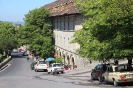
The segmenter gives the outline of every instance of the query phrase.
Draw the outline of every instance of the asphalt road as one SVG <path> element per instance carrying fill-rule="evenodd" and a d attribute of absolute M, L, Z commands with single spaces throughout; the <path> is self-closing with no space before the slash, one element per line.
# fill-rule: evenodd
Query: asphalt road
<path fill-rule="evenodd" d="M 35 72 L 35 71 L 30 69 L 30 63 L 33 61 L 27 61 L 26 57 L 23 57 L 19 52 L 19 55 L 14 53 L 13 55 L 14 55 L 13 59 L 6 65 L 9 65 L 5 69 L 0 71 L 0 88 L 114 88 L 113 86 L 100 84 L 99 85 L 97 81 L 91 82 L 92 81 L 88 82 L 90 80 L 82 80 L 81 81 L 80 76 L 64 76 L 59 74 L 55 75 L 48 75 L 47 72 L 39 71 L 41 72 Z M 119 88 L 121 88 L 120 86 Z M 124 88 L 123 86 L 122 88 Z"/>
<path fill-rule="evenodd" d="M 13 57 L 11 61 L 8 64 L 7 68 L 3 69 L 5 70 L 0 71 L 0 88 L 75 88 L 73 87 L 80 88 L 89 88 L 88 86 L 84 86 L 78 85 L 73 84 L 70 80 L 58 75 L 55 76 L 51 75 L 47 75 L 47 72 L 39 71 L 41 72 L 33 72 L 35 71 L 30 69 L 30 65 L 31 61 L 27 61 L 27 59 L 26 58 L 21 56 L 22 55 L 16 56 L 17 54 L 14 53 L 13 55 L 16 57 Z M 91 86 L 90 88 L 92 88 Z"/>

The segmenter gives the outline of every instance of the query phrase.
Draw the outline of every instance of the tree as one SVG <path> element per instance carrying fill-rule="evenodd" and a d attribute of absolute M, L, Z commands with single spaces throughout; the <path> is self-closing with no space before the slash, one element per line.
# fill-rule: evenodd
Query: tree
<path fill-rule="evenodd" d="M 131 59 L 133 56 L 133 40 L 132 42 L 133 36 L 133 14 L 132 8 L 133 10 L 133 3 L 132 5 L 133 0 L 88 0 L 82 0 L 82 4 L 80 1 L 81 0 L 76 0 L 76 3 L 79 8 L 85 17 L 88 18 L 82 25 L 83 25 L 83 29 L 78 31 L 74 34 L 74 38 L 76 38 L 71 42 L 77 42 L 81 47 L 79 51 L 80 56 L 86 56 L 90 59 L 97 60 L 103 60 L 104 58 L 108 59 L 112 58 L 119 59 L 126 58 L 124 57 Z"/>
<path fill-rule="evenodd" d="M 34 55 L 38 55 L 43 58 L 45 58 L 49 56 L 54 53 L 54 46 L 52 41 L 53 37 L 53 35 L 52 30 L 49 30 L 51 26 L 50 22 L 48 18 L 49 14 L 50 14 L 48 10 L 47 10 L 42 7 L 38 8 L 37 10 L 37 8 L 30 11 L 29 12 L 29 13 L 25 15 L 24 22 L 25 20 L 25 24 L 19 31 L 19 32 L 18 36 L 20 37 L 19 40 L 22 46 L 23 45 L 27 45 L 29 46 L 29 50 L 35 51 L 33 53 Z"/>
<path fill-rule="evenodd" d="M 16 48 L 18 44 L 17 40 L 15 27 L 14 27 L 12 23 L 6 22 L 0 22 L 0 53 L 1 55 L 5 54 L 3 53 L 4 51 L 7 55 L 8 53 L 8 51 L 14 49 L 12 48 Z"/>
<path fill-rule="evenodd" d="M 54 62 L 55 63 L 61 63 L 63 66 L 63 57 L 61 57 L 54 59 L 53 63 Z"/>

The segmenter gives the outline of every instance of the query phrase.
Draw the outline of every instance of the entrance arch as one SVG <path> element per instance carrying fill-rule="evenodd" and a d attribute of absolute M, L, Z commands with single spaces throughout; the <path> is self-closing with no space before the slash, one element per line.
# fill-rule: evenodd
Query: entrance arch
<path fill-rule="evenodd" d="M 59 54 L 59 57 L 61 57 L 61 51 Z"/>
<path fill-rule="evenodd" d="M 66 64 L 65 59 L 65 54 L 63 54 L 64 64 L 65 65 Z"/>
<path fill-rule="evenodd" d="M 74 68 L 75 65 L 74 58 L 72 56 L 72 62 L 73 70 L 75 67 Z"/>
<path fill-rule="evenodd" d="M 67 64 L 70 65 L 70 59 L 68 55 L 67 56 Z"/>

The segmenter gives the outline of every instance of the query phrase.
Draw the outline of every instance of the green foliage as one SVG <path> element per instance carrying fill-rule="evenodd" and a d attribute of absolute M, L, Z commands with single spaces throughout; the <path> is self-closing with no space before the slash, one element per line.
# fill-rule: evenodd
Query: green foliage
<path fill-rule="evenodd" d="M 1 53 L 0 56 L 0 61 L 2 59 L 3 55 Z"/>
<path fill-rule="evenodd" d="M 29 13 L 25 15 L 24 22 L 25 20 L 25 25 L 20 29 L 18 34 L 19 38 L 20 45 L 29 45 L 29 50 L 34 50 L 34 52 L 31 52 L 35 55 L 37 55 L 43 58 L 46 58 L 50 56 L 54 53 L 54 46 L 52 41 L 53 37 L 53 35 L 52 30 L 49 30 L 51 26 L 50 22 L 48 18 L 49 14 L 50 14 L 49 11 L 48 11 L 42 7 L 34 9 L 30 11 L 29 12 Z"/>
<path fill-rule="evenodd" d="M 4 59 L 2 58 L 6 56 L 5 55 L 3 52 L 5 52 L 7 55 L 8 51 L 8 50 L 12 50 L 12 49 L 17 47 L 18 42 L 17 41 L 16 33 L 17 31 L 16 32 L 15 28 L 12 23 L 4 22 L 0 22 L 0 60 Z"/>
<path fill-rule="evenodd" d="M 54 59 L 53 63 L 54 62 L 55 63 L 61 63 L 63 66 L 63 57 L 61 57 Z"/>
<path fill-rule="evenodd" d="M 88 0 L 82 0 L 82 4 L 80 1 L 81 0 L 76 0 L 77 7 L 78 6 L 81 10 L 82 14 L 88 19 L 82 24 L 84 29 L 76 31 L 75 35 L 74 36 L 75 39 L 71 42 L 76 43 L 76 42 L 82 47 L 78 51 L 80 55 L 80 56 L 87 57 L 90 59 L 97 60 L 101 60 L 105 58 L 107 59 L 114 58 L 121 59 L 119 58 L 129 57 L 133 57 L 133 50 L 132 52 L 133 46 L 133 40 L 132 42 L 133 36 L 133 14 L 133 3 L 132 5 L 133 0 Z"/>
<path fill-rule="evenodd" d="M 0 45 L 0 49 L 2 52 L 10 50 L 12 50 L 12 49 L 17 47 L 17 40 L 15 26 L 14 28 L 13 24 L 6 22 L 0 22 L 0 42 L 1 40 Z"/>

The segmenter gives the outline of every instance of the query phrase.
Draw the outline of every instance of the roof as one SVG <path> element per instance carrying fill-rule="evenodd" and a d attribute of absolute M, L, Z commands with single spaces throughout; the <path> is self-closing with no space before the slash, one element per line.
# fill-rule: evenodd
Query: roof
<path fill-rule="evenodd" d="M 76 6 L 74 0 L 55 0 L 57 1 L 44 5 L 44 9 L 45 8 L 49 10 L 50 10 L 51 14 L 50 16 L 56 16 L 60 15 L 73 14 L 81 13 L 77 7 Z"/>

